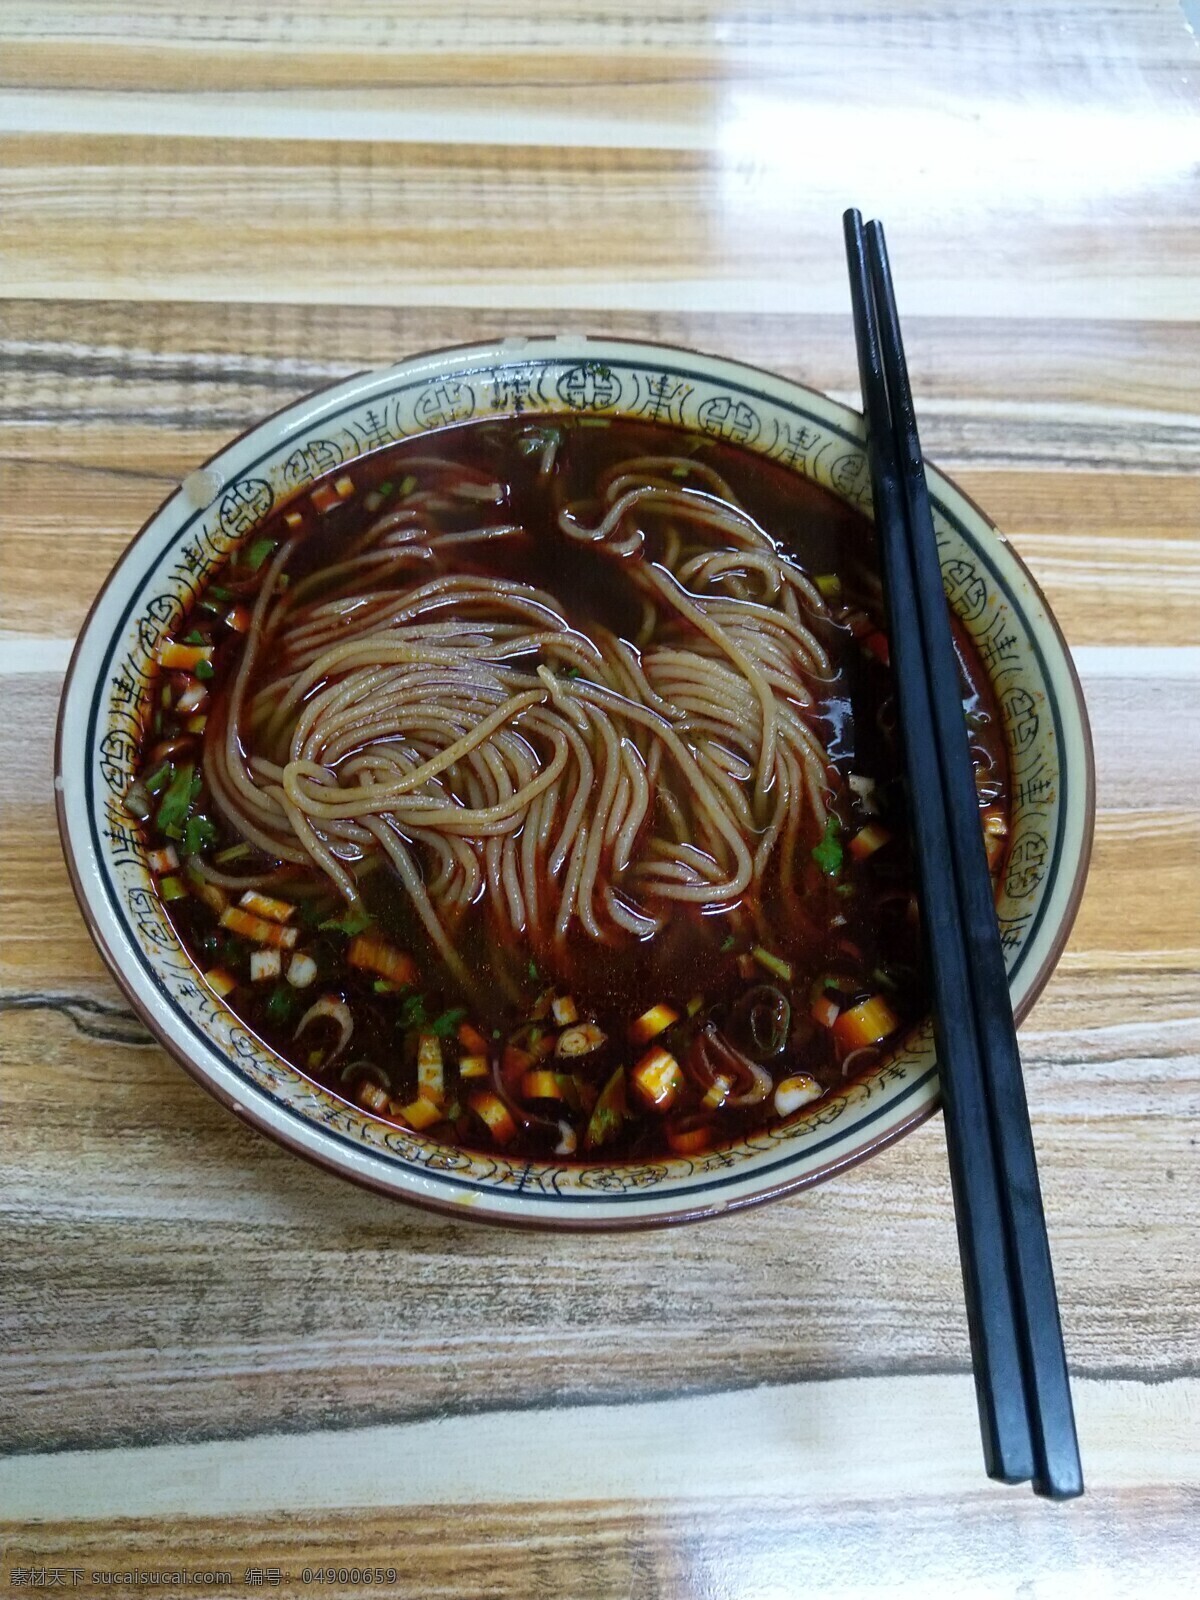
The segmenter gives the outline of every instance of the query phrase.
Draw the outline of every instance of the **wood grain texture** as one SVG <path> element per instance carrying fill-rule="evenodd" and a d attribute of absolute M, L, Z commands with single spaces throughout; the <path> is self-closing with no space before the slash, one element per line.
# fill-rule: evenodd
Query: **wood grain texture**
<path fill-rule="evenodd" d="M 114 1570 L 229 1569 L 232 1593 L 251 1592 L 246 1568 L 280 1568 L 279 1594 L 307 1593 L 305 1564 L 397 1566 L 372 1592 L 426 1598 L 708 1600 L 1135 1600 L 1193 1595 L 1200 1550 L 1200 1266 L 1200 665 L 1200 55 L 1174 0 L 792 7 L 719 0 L 527 0 L 157 5 L 148 0 L 0 0 L 0 1056 L 0 1394 L 0 1583 L 20 1568 L 84 1572 L 78 1593 L 114 1593 Z M 557 328 L 677 342 L 775 369 L 854 403 L 857 390 L 837 217 L 849 200 L 883 212 L 892 238 L 926 450 L 997 520 L 1042 583 L 1081 663 L 1096 743 L 1099 808 L 1092 873 L 1071 944 L 1021 1036 L 1092 1489 L 1084 1502 L 1058 1510 L 981 1480 L 942 1133 L 939 1122 L 817 1192 L 680 1233 L 567 1240 L 483 1229 L 389 1204 L 288 1156 L 229 1117 L 149 1041 L 86 937 L 57 848 L 51 789 L 52 725 L 69 641 L 127 539 L 192 466 L 262 415 L 334 379 L 424 348 Z"/>

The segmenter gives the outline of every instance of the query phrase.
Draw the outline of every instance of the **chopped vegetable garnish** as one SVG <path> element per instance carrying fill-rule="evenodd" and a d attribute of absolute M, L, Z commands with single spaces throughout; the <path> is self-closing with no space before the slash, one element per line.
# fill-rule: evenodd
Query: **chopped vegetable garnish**
<path fill-rule="evenodd" d="M 827 818 L 822 838 L 817 845 L 812 848 L 811 855 L 820 870 L 827 876 L 837 876 L 842 869 L 844 856 L 840 838 L 840 825 L 836 817 L 831 814 Z"/>
<path fill-rule="evenodd" d="M 353 936 L 361 933 L 373 923 L 373 918 L 363 905 L 349 907 L 337 917 L 327 919 L 320 922 L 318 927 L 323 931 L 339 931 L 349 936 Z"/>
<path fill-rule="evenodd" d="M 145 789 L 152 795 L 157 795 L 165 788 L 171 777 L 172 771 L 171 762 L 163 761 L 150 772 L 143 781 Z"/>
<path fill-rule="evenodd" d="M 706 1124 L 691 1128 L 679 1129 L 668 1127 L 667 1132 L 668 1143 L 673 1152 L 682 1155 L 692 1155 L 700 1153 L 709 1148 L 712 1138 L 712 1128 Z"/>
<path fill-rule="evenodd" d="M 662 1032 L 679 1021 L 679 1014 L 669 1006 L 660 1003 L 653 1006 L 636 1019 L 629 1027 L 629 1037 L 634 1044 L 645 1044 Z"/>
<path fill-rule="evenodd" d="M 899 1025 L 899 1020 L 892 1011 L 886 1000 L 877 994 L 842 1012 L 833 1025 L 834 1037 L 848 1050 L 876 1043 L 890 1035 Z"/>
<path fill-rule="evenodd" d="M 447 1010 L 440 1014 L 430 1025 L 433 1033 L 440 1038 L 449 1038 L 454 1035 L 459 1023 L 465 1015 L 466 1007 L 455 1007 Z"/>
<path fill-rule="evenodd" d="M 521 1080 L 520 1091 L 523 1098 L 532 1099 L 564 1100 L 567 1096 L 564 1085 L 572 1081 L 564 1075 L 543 1069 L 527 1071 Z"/>
<path fill-rule="evenodd" d="M 412 958 L 376 935 L 358 934 L 347 948 L 346 959 L 349 965 L 375 973 L 402 987 L 414 984 L 417 977 L 417 967 Z"/>
<path fill-rule="evenodd" d="M 223 865 L 244 859 L 251 854 L 251 846 L 244 841 L 217 852 L 213 860 L 219 865 Z"/>
<path fill-rule="evenodd" d="M 252 571 L 257 571 L 274 551 L 276 547 L 275 539 L 268 538 L 259 538 L 252 542 L 245 552 L 244 565 Z"/>
<path fill-rule="evenodd" d="M 555 1053 L 562 1058 L 576 1057 L 588 1054 L 601 1047 L 606 1041 L 606 1036 L 596 1024 L 587 1023 L 569 1027 L 560 1034 L 555 1047 Z"/>
<path fill-rule="evenodd" d="M 618 1067 L 607 1081 L 591 1114 L 585 1133 L 585 1146 L 590 1149 L 598 1148 L 615 1136 L 625 1119 L 627 1111 L 623 1068 Z"/>
<path fill-rule="evenodd" d="M 835 573 L 817 575 L 814 581 L 821 595 L 828 600 L 840 599 L 842 592 L 841 578 Z"/>
<path fill-rule="evenodd" d="M 417 479 L 413 474 L 408 474 L 403 479 L 400 486 L 400 496 L 404 498 L 410 495 L 417 487 Z"/>
<path fill-rule="evenodd" d="M 775 1089 L 774 1102 L 776 1113 L 781 1116 L 788 1116 L 807 1103 L 820 1098 L 823 1092 L 818 1082 L 813 1077 L 803 1074 L 797 1074 L 781 1080 Z"/>
<path fill-rule="evenodd" d="M 857 860 L 864 860 L 890 841 L 892 835 L 878 823 L 871 823 L 863 827 L 850 841 L 848 847 L 850 854 Z"/>
<path fill-rule="evenodd" d="M 487 1041 L 481 1033 L 469 1023 L 461 1022 L 457 1030 L 458 1040 L 465 1050 L 472 1054 L 486 1056 L 488 1052 L 488 1046 Z"/>
<path fill-rule="evenodd" d="M 353 479 L 348 475 L 342 475 L 334 482 L 334 488 L 340 498 L 344 500 L 352 497 L 355 491 Z"/>
<path fill-rule="evenodd" d="M 387 1114 L 391 1108 L 391 1097 L 380 1085 L 367 1079 L 362 1079 L 359 1084 L 356 1093 L 357 1103 L 364 1108 L 379 1114 Z"/>
<path fill-rule="evenodd" d="M 218 831 L 215 824 L 204 815 L 196 815 L 189 818 L 184 828 L 181 847 L 185 856 L 197 855 L 208 849 L 216 842 Z"/>
<path fill-rule="evenodd" d="M 695 1017 L 703 1008 L 704 1002 L 702 995 L 695 995 L 688 1001 L 686 1009 L 687 1016 L 691 1018 Z"/>
<path fill-rule="evenodd" d="M 702 1099 L 702 1105 L 708 1109 L 718 1109 L 723 1106 L 728 1098 L 732 1088 L 732 1079 L 722 1074 L 715 1074 L 712 1082 Z"/>
<path fill-rule="evenodd" d="M 179 858 L 173 846 L 166 847 L 149 852 L 147 861 L 150 868 L 157 876 L 174 871 L 179 867 Z"/>
<path fill-rule="evenodd" d="M 433 1032 L 422 1032 L 418 1040 L 417 1061 L 417 1071 L 419 1092 L 428 1098 L 440 1102 L 444 1095 L 443 1057 L 439 1038 Z"/>
<path fill-rule="evenodd" d="M 261 982 L 274 981 L 280 977 L 282 970 L 282 956 L 277 948 L 269 947 L 264 949 L 253 951 L 250 956 L 250 975 L 252 982 Z"/>
<path fill-rule="evenodd" d="M 810 1010 L 810 1015 L 817 1024 L 826 1028 L 832 1028 L 840 1013 L 840 1008 L 828 995 L 824 995 L 815 1001 Z"/>
<path fill-rule="evenodd" d="M 188 891 L 180 877 L 169 875 L 161 879 L 159 885 L 159 893 L 164 901 L 171 902 L 186 898 Z"/>
<path fill-rule="evenodd" d="M 227 907 L 220 915 L 221 925 L 236 933 L 260 943 L 287 949 L 293 948 L 297 942 L 299 929 L 292 927 L 287 927 L 238 907 Z"/>
<path fill-rule="evenodd" d="M 864 648 L 873 655 L 885 665 L 890 664 L 890 651 L 888 638 L 881 631 L 876 630 L 869 633 L 863 641 Z"/>
<path fill-rule="evenodd" d="M 756 946 L 751 953 L 758 964 L 783 982 L 788 983 L 792 982 L 794 974 L 792 964 L 761 946 Z"/>
<path fill-rule="evenodd" d="M 223 586 L 215 584 L 209 584 L 206 592 L 210 598 L 220 601 L 230 601 L 233 597 L 231 591 Z"/>
<path fill-rule="evenodd" d="M 287 973 L 287 981 L 294 988 L 298 989 L 307 987 L 315 980 L 318 971 L 317 964 L 310 954 L 298 952 L 292 956 Z"/>
<path fill-rule="evenodd" d="M 236 980 L 226 969 L 219 967 L 214 967 L 205 974 L 205 980 L 209 988 L 220 997 L 228 995 L 236 986 Z"/>
<path fill-rule="evenodd" d="M 482 1120 L 496 1142 L 502 1145 L 509 1143 L 516 1135 L 517 1127 L 508 1109 L 495 1093 L 490 1091 L 477 1091 L 468 1098 L 468 1107 Z"/>
<path fill-rule="evenodd" d="M 285 513 L 284 519 L 287 526 L 294 529 L 302 526 L 303 522 L 303 516 L 299 511 L 291 510 Z"/>
<path fill-rule="evenodd" d="M 656 1045 L 635 1066 L 631 1075 L 633 1087 L 648 1108 L 663 1114 L 671 1108 L 683 1086 L 683 1073 L 678 1061 L 669 1052 Z"/>
<path fill-rule="evenodd" d="M 401 1030 L 406 1030 L 414 1027 L 419 1028 L 426 1026 L 428 1021 L 426 1006 L 424 997 L 418 993 L 407 997 L 401 1008 L 398 1020 L 398 1025 Z"/>
<path fill-rule="evenodd" d="M 295 1031 L 296 1040 L 313 1023 L 322 1020 L 328 1020 L 335 1024 L 339 1033 L 338 1042 L 329 1059 L 334 1059 L 344 1052 L 353 1034 L 354 1022 L 349 1009 L 342 997 L 327 993 L 311 1006 L 301 1019 Z"/>
<path fill-rule="evenodd" d="M 735 948 L 736 942 L 735 936 L 732 933 L 727 935 L 721 944 L 720 949 L 721 953 L 729 953 Z"/>
<path fill-rule="evenodd" d="M 184 763 L 176 771 L 159 804 L 156 820 L 159 831 L 175 839 L 182 839 L 184 823 L 193 800 L 199 792 L 200 781 L 192 763 Z"/>
<path fill-rule="evenodd" d="M 287 1022 L 294 1010 L 297 999 L 296 993 L 285 984 L 282 984 L 273 991 L 264 1008 L 264 1015 L 267 1021 L 276 1026 L 280 1026 Z"/>
<path fill-rule="evenodd" d="M 242 908 L 281 924 L 289 922 L 297 909 L 292 903 L 265 895 L 255 890 L 247 890 L 241 897 L 239 903 Z"/>
<path fill-rule="evenodd" d="M 184 869 L 193 893 L 199 899 L 220 917 L 229 903 L 229 896 L 217 885 L 206 880 L 196 867 L 194 858 L 188 857 Z"/>
<path fill-rule="evenodd" d="M 560 1026 L 570 1025 L 578 1021 L 579 1014 L 574 998 L 570 996 L 562 996 L 552 1000 L 550 1008 L 551 1014 L 555 1023 Z"/>
<path fill-rule="evenodd" d="M 207 724 L 207 715 L 204 713 L 200 713 L 189 718 L 185 724 L 185 728 L 188 733 L 199 735 L 203 733 Z"/>
<path fill-rule="evenodd" d="M 486 1078 L 489 1074 L 489 1065 L 486 1053 L 466 1055 L 461 1057 L 458 1066 L 460 1076 L 465 1079 Z"/>
<path fill-rule="evenodd" d="M 159 662 L 164 669 L 174 671 L 195 671 L 200 664 L 209 662 L 213 652 L 213 645 L 194 645 L 168 640 L 161 645 L 159 653 Z"/>
<path fill-rule="evenodd" d="M 421 1131 L 445 1119 L 442 1109 L 420 1093 L 413 1102 L 397 1107 L 397 1113 L 416 1131 Z"/>
<path fill-rule="evenodd" d="M 211 680 L 214 676 L 215 669 L 210 661 L 205 660 L 197 663 L 194 670 L 197 678 L 203 680 Z"/>
<path fill-rule="evenodd" d="M 239 633 L 245 633 L 249 630 L 252 619 L 251 614 L 247 607 L 239 604 L 232 607 L 225 617 L 225 623 L 232 630 Z"/>

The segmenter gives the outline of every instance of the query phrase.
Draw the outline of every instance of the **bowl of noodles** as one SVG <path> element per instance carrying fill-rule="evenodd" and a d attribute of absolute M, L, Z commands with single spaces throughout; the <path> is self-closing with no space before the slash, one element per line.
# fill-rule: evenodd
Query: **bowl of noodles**
<path fill-rule="evenodd" d="M 235 1113 L 288 1147 L 359 1183 L 457 1215 L 538 1226 L 636 1227 L 705 1217 L 815 1183 L 888 1144 L 936 1108 L 937 1077 L 860 416 L 818 393 L 737 363 L 655 345 L 554 336 L 425 354 L 324 390 L 265 421 L 188 477 L 137 535 L 96 601 L 78 641 L 60 708 L 56 785 L 63 847 L 91 934 L 140 1016 L 182 1065 Z M 1042 595 L 1006 541 L 951 481 L 930 470 L 932 500 L 1013 1007 L 1027 1011 L 1064 945 L 1086 873 L 1094 790 L 1087 722 L 1069 654 Z"/>

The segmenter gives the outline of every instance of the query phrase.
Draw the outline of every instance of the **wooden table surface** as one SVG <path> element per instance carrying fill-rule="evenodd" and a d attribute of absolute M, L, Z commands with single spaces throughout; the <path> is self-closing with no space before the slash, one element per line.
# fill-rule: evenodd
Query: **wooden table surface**
<path fill-rule="evenodd" d="M 710 0 L 411 0 L 406 4 L 10 0 L 0 5 L 0 1095 L 0 1449 L 2 1583 L 150 1593 L 154 1573 L 230 1574 L 225 1593 L 374 1592 L 431 1600 L 875 1598 L 966 1600 L 1196 1596 L 1200 1559 L 1200 50 L 1176 0 L 1047 0 L 1006 10 L 980 0 L 814 6 Z M 50 779 L 53 719 L 72 634 L 124 542 L 190 467 L 255 419 L 338 375 L 441 344 L 548 327 L 647 336 L 751 360 L 853 399 L 857 390 L 838 219 L 847 202 L 887 219 L 927 450 L 1004 526 L 1047 590 L 1077 657 L 1095 730 L 1100 803 L 1090 884 L 1068 952 L 1022 1035 L 1090 1491 L 1062 1508 L 987 1482 L 981 1470 L 940 1121 L 816 1192 L 684 1231 L 583 1239 L 519 1235 L 438 1219 L 355 1190 L 242 1128 L 148 1041 L 87 939 L 58 851 Z"/>

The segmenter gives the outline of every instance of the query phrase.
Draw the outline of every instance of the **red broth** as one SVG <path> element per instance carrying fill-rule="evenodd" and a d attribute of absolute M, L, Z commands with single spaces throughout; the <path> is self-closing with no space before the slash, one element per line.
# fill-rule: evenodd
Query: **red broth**
<path fill-rule="evenodd" d="M 212 579 L 175 632 L 147 709 L 143 758 L 127 805 L 141 820 L 162 903 L 191 959 L 228 1006 L 288 1064 L 373 1115 L 447 1143 L 528 1158 L 606 1162 L 705 1152 L 796 1114 L 799 1107 L 870 1071 L 928 1009 L 873 531 L 868 520 L 824 489 L 731 444 L 646 423 L 513 419 L 467 424 L 379 451 L 332 473 L 274 512 Z M 562 936 L 515 924 L 486 891 L 450 916 L 454 950 L 472 979 L 468 991 L 450 970 L 387 858 L 359 875 L 354 905 L 314 862 L 282 859 L 236 826 L 214 788 L 214 758 L 256 602 L 267 580 L 297 595 L 353 552 L 367 530 L 390 517 L 402 527 L 435 525 L 443 541 L 430 562 L 370 576 L 369 595 L 403 595 L 435 571 L 546 591 L 579 636 L 637 641 L 646 615 L 630 561 L 562 532 L 562 506 L 588 506 L 617 463 L 668 457 L 716 472 L 790 563 L 816 581 L 825 613 L 802 618 L 829 656 L 829 672 L 805 674 L 804 724 L 820 747 L 825 821 L 809 806 L 787 848 L 737 904 L 659 903 L 651 937 L 606 926 L 598 937 L 572 915 Z M 965 710 L 972 732 L 982 823 L 997 873 L 1007 832 L 1008 771 L 1002 731 L 988 679 L 961 630 L 957 637 Z M 437 878 L 432 852 L 409 840 L 424 883 Z M 654 540 L 671 540 L 670 515 L 647 510 Z M 541 868 L 541 900 L 561 892 L 562 876 Z M 518 532 L 454 542 L 483 523 Z M 609 850 L 600 869 L 626 895 Z M 656 799 L 642 831 L 663 825 Z"/>

